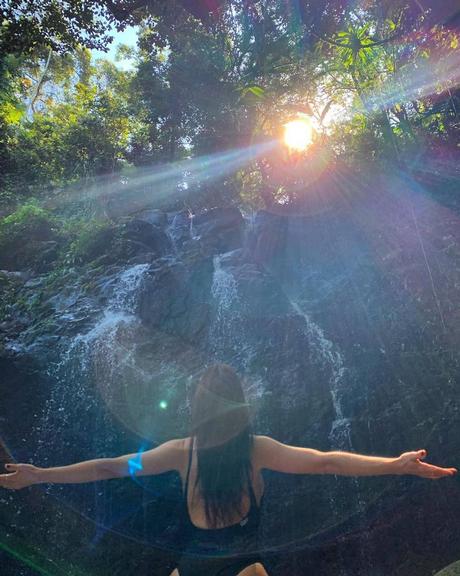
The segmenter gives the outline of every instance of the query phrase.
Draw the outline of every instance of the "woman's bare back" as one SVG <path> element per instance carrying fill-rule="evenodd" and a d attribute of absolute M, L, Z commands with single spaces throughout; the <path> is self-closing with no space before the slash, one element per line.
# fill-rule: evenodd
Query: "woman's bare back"
<path fill-rule="evenodd" d="M 194 448 L 193 452 L 189 478 L 188 503 L 188 510 L 191 522 L 198 528 L 209 529 L 206 520 L 203 501 L 198 492 L 191 490 L 195 483 L 197 470 L 196 450 Z M 254 435 L 254 448 L 252 456 L 252 473 L 251 480 L 257 503 L 259 506 L 264 490 L 264 484 L 260 469 L 257 464 L 257 451 L 258 437 Z M 188 465 L 188 460 L 191 438 L 188 437 L 183 440 L 184 444 L 183 451 L 183 464 L 179 471 L 181 478 L 184 491 Z M 250 503 L 249 495 L 247 493 L 242 496 L 242 509 L 244 513 L 242 517 L 235 516 L 232 520 L 231 524 L 236 523 L 246 516 L 249 511 Z M 225 526 L 217 526 L 217 528 L 221 528 Z"/>

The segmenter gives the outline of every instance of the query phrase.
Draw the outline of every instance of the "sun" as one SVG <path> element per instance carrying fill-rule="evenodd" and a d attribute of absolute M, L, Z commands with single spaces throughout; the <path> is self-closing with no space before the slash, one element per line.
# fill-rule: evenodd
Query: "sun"
<path fill-rule="evenodd" d="M 301 151 L 306 150 L 311 145 L 313 138 L 313 131 L 311 121 L 303 118 L 290 121 L 284 125 L 284 142 L 291 150 Z"/>

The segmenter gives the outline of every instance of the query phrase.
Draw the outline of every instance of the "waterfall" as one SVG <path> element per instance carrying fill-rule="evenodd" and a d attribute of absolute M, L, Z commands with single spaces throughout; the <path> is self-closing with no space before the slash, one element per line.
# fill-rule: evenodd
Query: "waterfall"
<path fill-rule="evenodd" d="M 175 256 L 179 257 L 180 252 L 180 248 L 184 240 L 184 236 L 187 236 L 186 231 L 188 231 L 188 235 L 191 240 L 197 240 L 201 237 L 195 232 L 194 221 L 195 215 L 189 209 L 188 214 L 189 223 L 187 225 L 184 221 L 180 221 L 184 218 L 184 213 L 175 213 L 171 221 L 165 229 L 165 232 L 169 239 L 170 239 Z"/>
<path fill-rule="evenodd" d="M 289 298 L 291 304 L 296 313 L 304 319 L 305 333 L 319 358 L 331 368 L 330 384 L 330 392 L 334 414 L 328 438 L 332 448 L 344 451 L 354 451 L 351 439 L 351 420 L 344 415 L 342 400 L 343 390 L 347 372 L 343 356 L 332 341 L 328 339 L 320 326 L 315 323 L 307 313 L 303 311 L 297 302 Z M 365 504 L 361 498 L 359 481 L 357 477 L 351 477 L 351 482 L 354 487 L 353 496 L 356 500 L 357 511 L 362 514 L 365 510 Z M 371 560 L 366 553 L 364 544 L 368 538 L 365 534 L 360 554 L 362 563 L 367 569 Z M 335 496 L 331 491 L 329 499 L 333 513 L 337 513 L 337 499 L 339 492 Z M 347 568 L 341 568 L 339 576 L 350 576 Z"/>
<path fill-rule="evenodd" d="M 244 303 L 238 294 L 238 283 L 234 276 L 223 263 L 230 255 L 238 251 L 239 249 L 215 255 L 213 259 L 214 270 L 211 291 L 215 312 L 209 331 L 209 346 L 216 361 L 224 361 L 236 366 L 240 367 L 241 371 L 247 375 L 251 372 L 251 364 L 257 353 L 257 349 L 249 340 L 244 317 Z M 253 376 L 249 379 L 250 383 L 246 391 L 248 399 L 255 401 L 263 396 L 265 387 L 262 375 Z"/>
<path fill-rule="evenodd" d="M 341 353 L 325 335 L 323 330 L 312 320 L 308 314 L 301 309 L 298 303 L 290 299 L 291 304 L 296 313 L 304 319 L 305 323 L 305 333 L 318 356 L 331 368 L 330 387 L 330 393 L 335 417 L 331 425 L 329 436 L 329 440 L 332 447 L 336 447 L 343 450 L 353 450 L 350 433 L 351 429 L 350 419 L 344 416 L 342 402 L 342 388 L 346 373 L 344 359 Z"/>
<path fill-rule="evenodd" d="M 255 224 L 256 220 L 257 212 L 253 210 L 246 212 L 242 211 L 242 215 L 245 222 L 244 231 L 243 246 L 248 246 L 254 233 L 255 229 Z"/>
<path fill-rule="evenodd" d="M 170 223 L 165 228 L 165 232 L 169 239 L 170 239 L 173 250 L 174 255 L 179 256 L 179 249 L 177 243 L 177 238 L 176 231 L 179 214 L 175 214 Z"/>
<path fill-rule="evenodd" d="M 194 214 L 190 211 L 189 210 L 190 228 L 189 226 L 190 238 L 193 240 L 198 240 L 200 237 L 200 235 L 196 234 L 194 229 L 193 225 L 195 214 Z"/>
<path fill-rule="evenodd" d="M 42 464 L 46 465 L 50 456 L 50 447 L 55 445 L 53 438 L 62 438 L 62 443 L 55 447 L 50 460 L 55 461 L 56 453 L 60 449 L 63 455 L 75 437 L 83 444 L 83 437 L 92 442 L 96 449 L 100 434 L 91 439 L 88 430 L 82 429 L 75 425 L 75 414 L 80 414 L 84 420 L 95 426 L 108 424 L 107 414 L 100 412 L 100 396 L 104 399 L 106 407 L 110 407 L 113 397 L 112 383 L 118 374 L 128 371 L 134 371 L 138 375 L 139 369 L 134 363 L 132 346 L 129 346 L 129 337 L 139 324 L 135 314 L 139 291 L 150 264 L 138 264 L 120 272 L 113 282 L 112 294 L 102 315 L 96 323 L 88 332 L 77 334 L 68 344 L 57 363 L 49 368 L 48 373 L 55 381 L 37 430 L 39 447 L 37 457 Z M 128 345 L 123 345 L 126 338 Z"/>
<path fill-rule="evenodd" d="M 105 352 L 112 365 L 114 358 L 111 354 L 114 350 L 115 342 L 118 330 L 123 327 L 128 327 L 132 324 L 137 322 L 135 311 L 138 302 L 139 290 L 144 277 L 150 266 L 149 264 L 137 264 L 123 271 L 114 282 L 113 293 L 100 319 L 90 331 L 84 334 L 77 334 L 69 346 L 58 366 L 62 367 L 67 365 L 72 356 L 77 352 L 80 360 L 82 371 L 87 373 L 92 357 L 99 352 Z"/>
<path fill-rule="evenodd" d="M 215 305 L 215 319 L 211 324 L 209 337 L 212 349 L 216 356 L 230 352 L 238 354 L 238 338 L 241 325 L 240 303 L 238 294 L 237 283 L 233 275 L 221 265 L 224 254 L 218 254 L 213 257 L 213 265 L 214 269 L 211 290 L 212 297 Z"/>
<path fill-rule="evenodd" d="M 131 267 L 124 271 L 119 277 L 114 295 L 110 300 L 108 306 L 109 310 L 121 310 L 131 314 L 135 314 L 135 309 L 138 301 L 139 289 L 146 273 L 151 265 L 148 264 L 139 264 Z"/>

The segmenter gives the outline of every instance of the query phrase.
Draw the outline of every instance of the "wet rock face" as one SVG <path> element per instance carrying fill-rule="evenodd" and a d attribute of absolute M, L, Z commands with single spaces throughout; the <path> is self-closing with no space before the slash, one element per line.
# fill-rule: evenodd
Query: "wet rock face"
<path fill-rule="evenodd" d="M 146 252 L 152 252 L 159 256 L 170 253 L 171 249 L 171 242 L 161 227 L 154 223 L 146 221 L 137 218 L 127 222 L 124 227 L 122 235 L 126 239 L 141 244 Z"/>
<path fill-rule="evenodd" d="M 56 280 L 49 277 L 46 268 L 0 274 L 3 343 L 0 352 L 0 366 L 12 388 L 0 406 L 0 430 L 24 458 L 49 465 L 137 450 L 141 444 L 187 435 L 191 384 L 204 366 L 216 360 L 231 363 L 245 377 L 245 390 L 253 410 L 256 431 L 295 445 L 393 456 L 403 451 L 424 447 L 439 464 L 453 465 L 460 450 L 459 337 L 455 313 L 439 315 L 459 298 L 460 280 L 450 250 L 460 239 L 454 227 L 442 234 L 432 232 L 445 226 L 433 207 L 420 212 L 418 228 L 408 226 L 399 205 L 385 204 L 385 210 L 364 203 L 305 216 L 261 211 L 246 221 L 237 208 L 215 208 L 199 214 L 145 210 L 108 228 L 95 237 L 80 265 Z M 314 573 L 350 575 L 421 576 L 448 564 L 460 544 L 456 527 L 458 486 L 452 484 L 442 497 L 435 485 L 411 478 L 288 477 L 269 473 L 262 542 L 266 550 L 279 550 L 266 561 L 273 575 Z M 99 523 L 114 521 L 109 503 L 125 500 L 105 487 L 100 500 L 81 494 L 82 507 L 92 509 Z M 415 557 L 421 548 L 431 549 L 427 570 Z M 52 528 L 62 550 L 70 545 L 57 525 Z M 145 520 L 133 521 L 140 541 L 146 534 Z M 162 505 L 159 496 L 152 506 L 153 518 Z M 20 423 L 15 419 L 16 403 L 22 402 Z M 30 440 L 22 447 L 23 429 L 30 430 Z M 416 236 L 428 226 L 431 234 Z M 426 261 L 435 263 L 428 273 Z"/>
<path fill-rule="evenodd" d="M 195 216 L 193 221 L 196 232 L 202 243 L 215 253 L 223 253 L 237 248 L 241 246 L 244 221 L 240 211 L 235 207 L 227 208 L 215 208 Z"/>
<path fill-rule="evenodd" d="M 285 215 L 279 214 L 272 212 L 261 210 L 256 214 L 248 240 L 248 248 L 252 255 L 255 262 L 268 267 L 276 265 L 285 252 L 286 233 L 288 221 Z"/>
<path fill-rule="evenodd" d="M 24 239 L 19 239 L 15 242 L 11 242 L 9 246 L 4 246 L 0 254 L 0 267 L 11 271 L 31 269 L 37 273 L 46 273 L 52 270 L 54 262 L 57 260 L 61 243 L 55 236 L 50 239 L 43 240 L 31 238 L 24 242 Z"/>
<path fill-rule="evenodd" d="M 167 225 L 167 214 L 161 210 L 153 209 L 148 210 L 144 210 L 136 214 L 136 219 L 146 222 L 151 225 L 157 226 L 161 228 Z"/>
<path fill-rule="evenodd" d="M 122 220 L 96 231 L 78 255 L 78 259 L 81 264 L 86 264 L 97 260 L 102 265 L 108 266 L 117 263 L 125 263 L 138 256 L 156 258 L 171 252 L 171 242 L 165 231 L 161 227 L 141 219 L 135 219 Z"/>
<path fill-rule="evenodd" d="M 241 247 L 243 236 L 244 220 L 239 209 L 235 207 L 214 208 L 202 213 L 194 214 L 189 211 L 184 211 L 168 214 L 168 232 L 177 248 L 190 247 L 191 243 L 200 248 L 202 255 L 211 255 L 226 252 Z"/>
<path fill-rule="evenodd" d="M 192 264 L 187 264 L 175 261 L 158 266 L 152 265 L 149 275 L 145 282 L 141 293 L 139 307 L 139 316 L 146 325 L 160 329 L 189 341 L 196 343 L 209 323 L 210 308 L 209 299 L 212 277 L 212 261 L 207 258 Z"/>

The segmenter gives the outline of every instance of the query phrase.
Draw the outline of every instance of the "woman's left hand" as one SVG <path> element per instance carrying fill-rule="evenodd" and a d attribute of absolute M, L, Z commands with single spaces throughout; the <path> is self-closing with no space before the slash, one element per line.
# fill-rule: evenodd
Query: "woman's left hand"
<path fill-rule="evenodd" d="M 0 474 L 0 487 L 12 490 L 18 490 L 32 485 L 38 483 L 37 474 L 38 468 L 31 464 L 22 464 L 10 463 L 5 465 L 5 468 L 11 473 L 5 474 Z"/>

